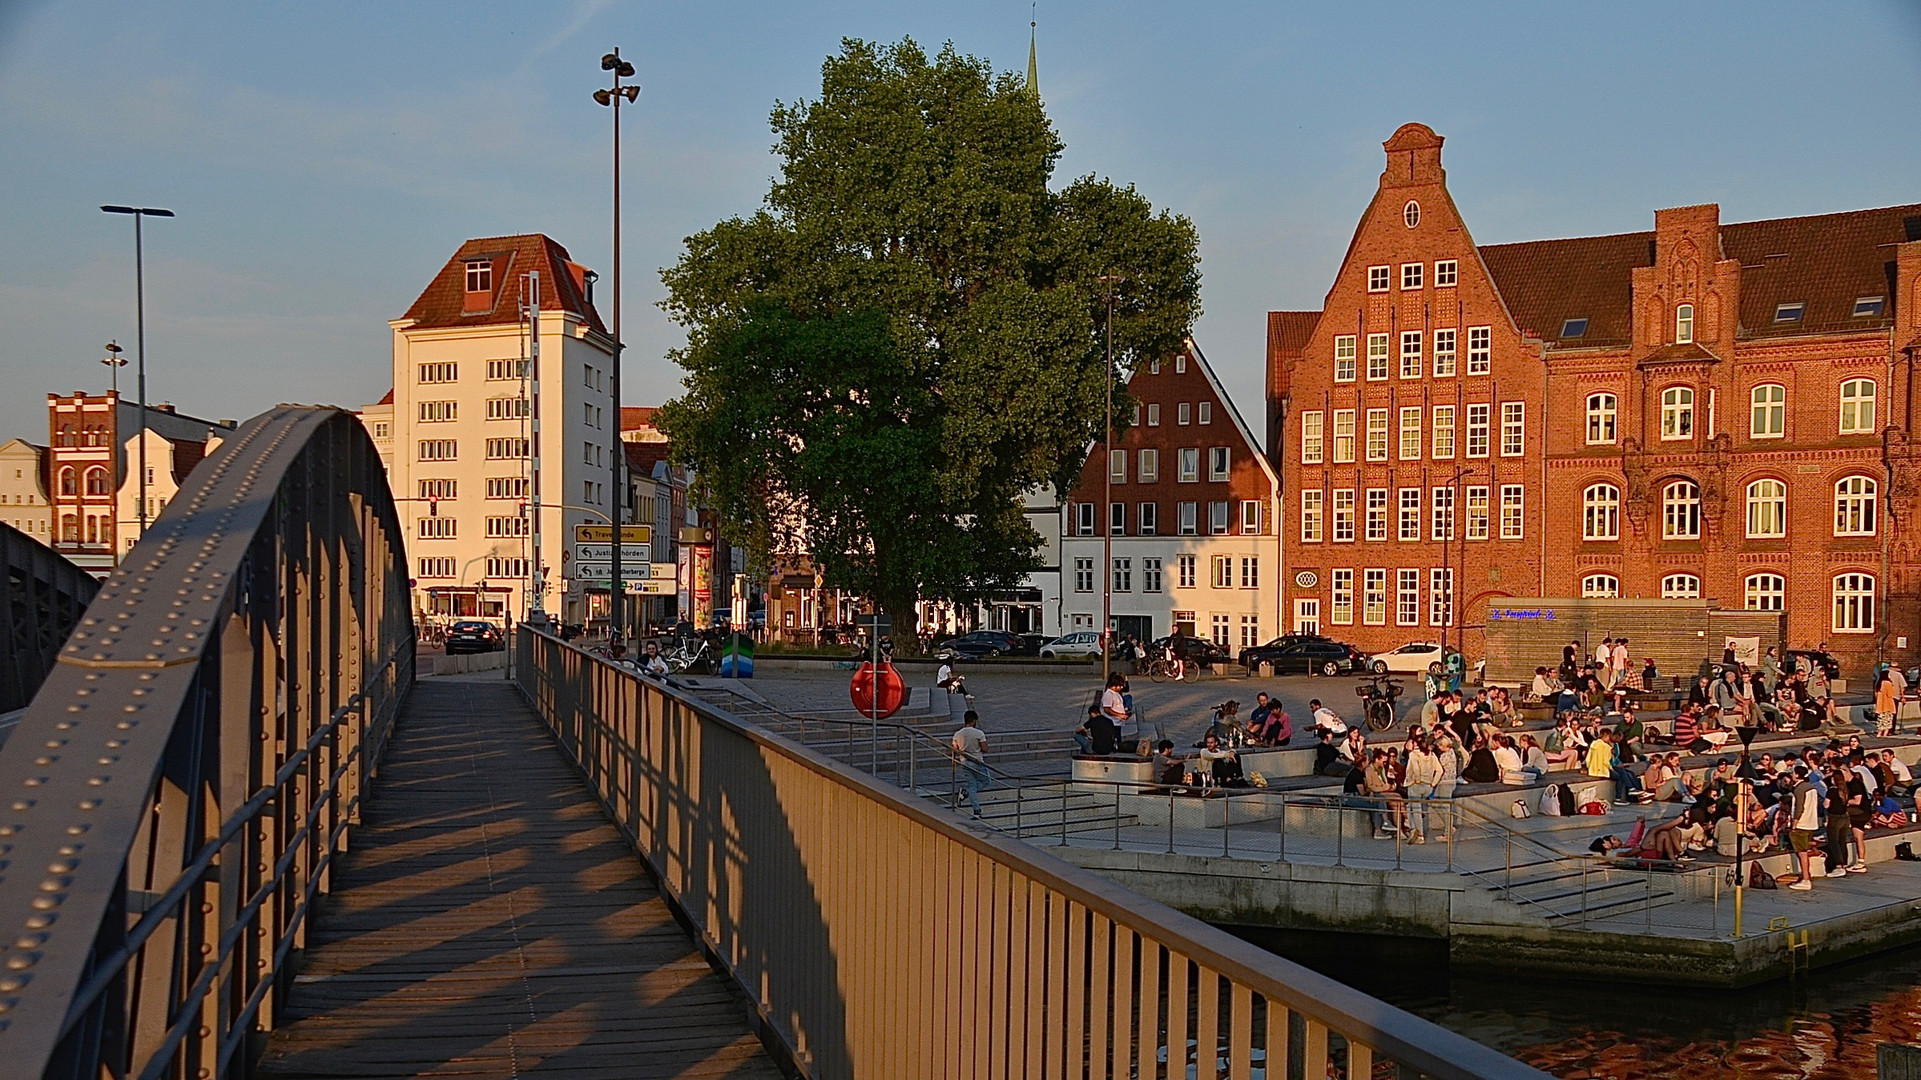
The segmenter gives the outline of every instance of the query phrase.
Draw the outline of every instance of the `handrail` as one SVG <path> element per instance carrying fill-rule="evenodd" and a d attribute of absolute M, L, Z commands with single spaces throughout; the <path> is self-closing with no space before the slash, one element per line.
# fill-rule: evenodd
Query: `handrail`
<path fill-rule="evenodd" d="M 1225 1055 L 1237 1075 L 1286 1046 L 1299 1047 L 1310 1076 L 1326 1075 L 1332 1036 L 1346 1039 L 1349 1076 L 1367 1076 L 1377 1054 L 1441 1080 L 1539 1080 L 1540 1072 L 1021 843 L 974 829 L 905 792 L 674 688 L 640 679 L 572 645 L 523 625 L 515 679 L 598 798 L 718 960 L 750 995 L 768 1026 L 811 1076 L 931 1076 L 969 1070 L 976 1054 L 995 1054 L 1000 1068 L 1026 1058 L 1029 1074 L 1065 1075 L 1151 1073 L 1165 1046 L 1170 1075 L 1185 1063 L 1189 1036 L 1201 1031 L 1201 1073 Z"/>

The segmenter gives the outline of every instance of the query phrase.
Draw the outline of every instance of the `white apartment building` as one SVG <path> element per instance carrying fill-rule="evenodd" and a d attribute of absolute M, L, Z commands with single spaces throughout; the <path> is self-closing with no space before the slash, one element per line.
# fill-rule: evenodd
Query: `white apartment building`
<path fill-rule="evenodd" d="M 52 514 L 46 486 L 46 448 L 15 437 L 0 447 L 0 520 L 43 544 L 52 545 Z"/>
<path fill-rule="evenodd" d="M 577 581 L 569 574 L 575 524 L 604 524 L 617 514 L 613 475 L 619 423 L 610 381 L 614 344 L 591 303 L 593 272 L 571 260 L 564 247 L 542 234 L 470 239 L 451 257 L 403 317 L 392 321 L 394 379 L 389 418 L 372 406 L 361 417 L 379 443 L 379 423 L 391 424 L 390 478 L 404 526 L 417 610 L 432 615 L 524 619 L 538 569 L 543 609 L 551 616 L 575 623 L 606 615 L 606 585 Z M 528 361 L 537 350 L 538 356 L 538 475 L 533 451 L 535 390 Z M 538 567 L 531 510 L 537 480 L 540 512 Z M 529 316 L 538 276 L 537 320 Z"/>
<path fill-rule="evenodd" d="M 134 467 L 129 471 L 137 473 L 143 436 L 146 443 L 148 482 L 146 486 L 147 521 L 150 526 L 175 497 L 191 471 L 223 443 L 227 428 L 207 430 L 204 441 L 176 440 L 150 429 L 143 433 L 137 431 L 124 443 L 123 458 Z M 123 556 L 138 542 L 140 534 L 140 486 L 136 475 L 129 475 L 121 485 L 115 505 L 116 550 Z"/>

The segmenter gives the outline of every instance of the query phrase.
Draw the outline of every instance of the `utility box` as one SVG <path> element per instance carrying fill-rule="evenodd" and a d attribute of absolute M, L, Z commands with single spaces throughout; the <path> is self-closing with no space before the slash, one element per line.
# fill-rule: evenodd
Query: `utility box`
<path fill-rule="evenodd" d="M 1759 652 L 1786 644 L 1786 616 L 1784 612 L 1721 609 L 1710 600 L 1690 599 L 1657 600 L 1614 598 L 1508 598 L 1490 602 L 1485 630 L 1486 684 L 1510 687 L 1528 687 L 1538 666 L 1557 669 L 1569 641 L 1579 642 L 1585 662 L 1602 638 L 1628 638 L 1632 674 L 1637 676 L 1650 656 L 1663 677 L 1680 676 L 1691 681 L 1704 658 L 1720 663 L 1727 639 L 1757 639 Z"/>

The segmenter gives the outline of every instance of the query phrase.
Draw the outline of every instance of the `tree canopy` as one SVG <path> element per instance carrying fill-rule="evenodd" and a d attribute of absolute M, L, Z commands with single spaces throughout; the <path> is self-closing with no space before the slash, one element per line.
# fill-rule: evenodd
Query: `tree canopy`
<path fill-rule="evenodd" d="M 810 553 L 830 584 L 870 596 L 905 629 L 916 598 L 977 601 L 1037 568 L 1037 537 L 1022 515 L 1022 495 L 1046 483 L 1067 491 L 1103 423 L 1105 275 L 1115 276 L 1114 350 L 1118 367 L 1180 350 L 1199 310 L 1198 239 L 1189 220 L 1156 209 L 1134 189 L 1089 176 L 1050 188 L 1061 145 L 1040 102 L 1020 80 L 946 47 L 931 60 L 911 39 L 886 47 L 849 39 L 824 65 L 819 99 L 773 108 L 779 172 L 761 209 L 688 238 L 682 259 L 662 273 L 670 294 L 664 305 L 689 336 L 672 358 L 685 369 L 685 393 L 662 408 L 660 422 L 729 529 L 760 557 L 796 548 Z"/>

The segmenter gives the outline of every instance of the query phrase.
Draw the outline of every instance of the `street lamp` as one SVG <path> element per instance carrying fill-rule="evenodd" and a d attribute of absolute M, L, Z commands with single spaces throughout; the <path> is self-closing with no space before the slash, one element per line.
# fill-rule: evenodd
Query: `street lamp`
<path fill-rule="evenodd" d="M 171 210 L 155 208 L 104 205 L 99 208 L 106 213 L 129 215 L 134 217 L 136 248 L 137 378 L 140 415 L 140 438 L 138 468 L 138 536 L 143 537 L 148 523 L 147 498 L 147 478 L 148 474 L 146 440 L 147 406 L 144 361 L 144 283 L 142 221 L 145 216 L 172 218 L 176 216 Z M 113 447 L 116 461 L 120 448 Z"/>
<path fill-rule="evenodd" d="M 110 390 L 117 398 L 117 380 L 118 370 L 129 362 L 122 356 L 123 348 L 117 345 L 117 341 L 111 341 L 104 347 L 108 355 L 102 358 L 100 362 L 109 367 L 111 376 Z"/>
<path fill-rule="evenodd" d="M 621 551 L 623 514 L 627 500 L 624 444 L 621 438 L 621 362 L 624 345 L 621 334 L 620 105 L 635 102 L 640 92 L 639 86 L 622 84 L 621 79 L 635 76 L 635 67 L 621 58 L 617 48 L 602 58 L 601 70 L 613 72 L 613 87 L 595 90 L 593 97 L 598 104 L 611 107 L 613 116 L 612 221 L 612 331 L 614 355 L 611 366 L 610 386 L 615 424 L 615 441 L 612 447 L 612 481 L 615 503 L 610 571 L 610 625 L 615 633 L 623 633 L 623 588 Z"/>
<path fill-rule="evenodd" d="M 1123 275 L 1103 274 L 1097 278 L 1104 290 L 1105 314 L 1105 431 L 1103 446 L 1105 460 L 1101 462 L 1104 479 L 1104 498 L 1101 512 L 1105 517 L 1103 539 L 1101 648 L 1103 668 L 1103 686 L 1111 674 L 1112 628 L 1111 593 L 1114 573 L 1112 551 L 1113 514 L 1112 491 L 1113 394 L 1114 384 L 1112 325 L 1116 299 L 1113 286 L 1126 280 Z"/>
<path fill-rule="evenodd" d="M 1458 487 L 1460 480 L 1473 474 L 1473 467 L 1462 467 L 1455 472 L 1447 483 L 1450 503 L 1447 527 L 1443 534 L 1443 567 L 1446 573 L 1445 579 L 1446 593 L 1441 626 L 1440 660 L 1445 674 L 1448 655 L 1448 629 L 1457 625 L 1458 617 L 1455 594 L 1459 590 L 1448 551 L 1456 530 L 1461 527 L 1465 517 Z M 1462 576 L 1465 574 L 1465 534 L 1459 548 L 1462 561 Z M 1458 648 L 1460 631 L 1456 629 L 1456 643 Z"/>

